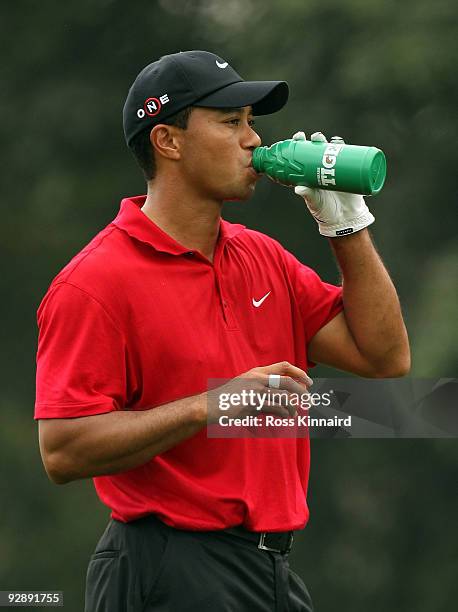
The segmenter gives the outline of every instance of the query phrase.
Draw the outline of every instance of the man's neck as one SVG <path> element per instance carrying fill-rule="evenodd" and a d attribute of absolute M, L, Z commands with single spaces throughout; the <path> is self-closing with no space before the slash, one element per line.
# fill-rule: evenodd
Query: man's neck
<path fill-rule="evenodd" d="M 197 250 L 212 262 L 220 227 L 222 203 L 211 200 L 206 201 L 189 193 L 181 193 L 177 186 L 164 188 L 159 185 L 154 185 L 150 182 L 146 200 L 141 210 L 159 227 L 171 237 L 191 251 Z"/>

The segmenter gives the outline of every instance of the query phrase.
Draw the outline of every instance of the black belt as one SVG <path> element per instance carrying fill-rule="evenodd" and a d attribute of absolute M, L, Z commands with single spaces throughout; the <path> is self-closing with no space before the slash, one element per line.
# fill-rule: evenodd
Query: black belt
<path fill-rule="evenodd" d="M 290 552 L 293 543 L 294 533 L 293 531 L 283 532 L 255 532 L 249 531 L 239 526 L 235 527 L 224 529 L 225 532 L 252 542 L 257 545 L 257 549 L 285 554 Z"/>

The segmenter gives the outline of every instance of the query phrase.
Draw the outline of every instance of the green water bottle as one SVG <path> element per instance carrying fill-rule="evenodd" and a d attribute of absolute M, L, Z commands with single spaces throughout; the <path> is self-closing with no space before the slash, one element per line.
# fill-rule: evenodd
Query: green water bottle
<path fill-rule="evenodd" d="M 377 194 L 383 187 L 386 175 L 386 159 L 384 154 L 379 148 L 345 144 L 339 139 L 329 142 L 287 139 L 276 143 L 272 145 L 255 148 L 253 152 L 252 165 L 257 172 L 266 174 L 274 180 L 287 185 L 304 185 L 309 187 L 367 195 Z"/>

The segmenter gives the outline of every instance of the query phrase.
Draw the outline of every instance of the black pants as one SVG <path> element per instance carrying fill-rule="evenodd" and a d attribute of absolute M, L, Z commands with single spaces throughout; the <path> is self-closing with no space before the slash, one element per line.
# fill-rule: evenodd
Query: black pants
<path fill-rule="evenodd" d="M 151 516 L 126 524 L 111 520 L 90 560 L 87 574 L 85 612 L 309 612 L 313 610 L 310 597 L 302 580 L 290 570 L 287 555 L 259 550 L 255 544 L 223 531 L 199 532 L 175 530 Z"/>

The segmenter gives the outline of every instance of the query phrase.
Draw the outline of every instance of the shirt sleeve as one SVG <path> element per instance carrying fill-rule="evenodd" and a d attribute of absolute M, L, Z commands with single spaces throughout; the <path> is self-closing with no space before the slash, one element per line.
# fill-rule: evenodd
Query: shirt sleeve
<path fill-rule="evenodd" d="M 343 310 L 342 287 L 324 282 L 314 270 L 298 261 L 292 254 L 284 249 L 284 258 L 295 296 L 302 316 L 307 344 L 308 344 L 318 331 Z"/>
<path fill-rule="evenodd" d="M 82 289 L 63 281 L 49 289 L 38 310 L 37 317 L 39 330 L 37 360 L 35 419 L 79 417 L 109 412 L 124 407 L 126 400 L 126 344 L 122 335 L 102 305 Z"/>

